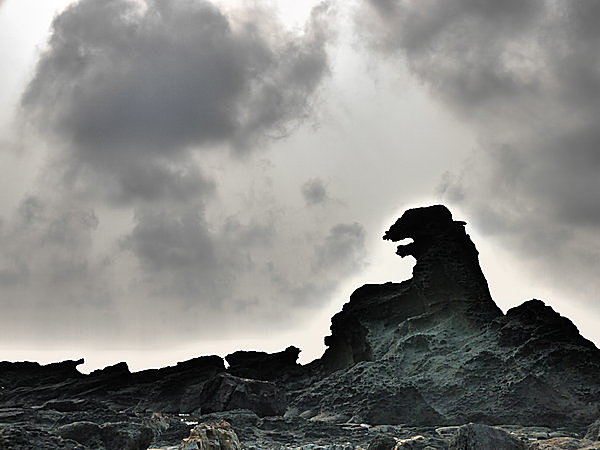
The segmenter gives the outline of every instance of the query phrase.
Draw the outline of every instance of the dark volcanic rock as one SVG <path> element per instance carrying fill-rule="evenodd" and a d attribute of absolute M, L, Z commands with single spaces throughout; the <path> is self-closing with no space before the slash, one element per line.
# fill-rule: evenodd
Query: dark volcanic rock
<path fill-rule="evenodd" d="M 324 369 L 330 371 L 351 365 L 357 362 L 377 359 L 398 353 L 399 336 L 403 330 L 388 330 L 404 323 L 411 331 L 434 326 L 463 329 L 467 332 L 478 329 L 487 321 L 503 315 L 491 298 L 486 281 L 479 266 L 477 250 L 464 230 L 464 222 L 455 222 L 445 207 L 438 205 L 432 207 L 409 210 L 386 232 L 384 239 L 396 241 L 411 238 L 414 242 L 398 246 L 397 253 L 402 256 L 414 256 L 417 262 L 413 270 L 413 278 L 403 283 L 386 283 L 382 285 L 366 285 L 356 290 L 341 312 L 332 317 L 331 335 L 324 340 L 328 348 L 320 361 Z"/>
<path fill-rule="evenodd" d="M 34 362 L 0 362 L 0 381 L 5 389 L 19 387 L 27 387 L 39 385 L 40 381 L 47 384 L 62 382 L 68 379 L 78 379 L 84 377 L 75 367 L 84 363 L 83 358 L 76 361 L 70 360 L 44 365 Z"/>
<path fill-rule="evenodd" d="M 598 419 L 588 427 L 585 435 L 585 439 L 592 441 L 600 441 L 600 419 Z"/>
<path fill-rule="evenodd" d="M 176 366 L 147 370 L 133 374 L 135 385 L 131 390 L 131 395 L 139 399 L 137 405 L 139 409 L 152 411 L 188 413 L 200 407 L 199 403 L 201 394 L 206 382 L 211 379 L 217 374 L 226 371 L 223 359 L 217 356 L 205 356 L 178 363 Z"/>
<path fill-rule="evenodd" d="M 472 423 L 460 427 L 450 442 L 449 450 L 524 450 L 528 447 L 522 441 L 503 430 L 485 425 Z"/>
<path fill-rule="evenodd" d="M 365 423 L 375 425 L 409 423 L 415 425 L 431 425 L 445 423 L 446 419 L 430 406 L 415 386 L 402 382 L 390 372 L 387 362 L 380 361 L 371 363 L 362 362 L 344 371 L 338 371 L 311 386 L 295 400 L 295 405 L 304 412 L 303 417 L 319 417 L 323 420 L 342 422 Z"/>
<path fill-rule="evenodd" d="M 226 374 L 219 374 L 206 384 L 200 398 L 198 409 L 205 413 L 239 409 L 246 409 L 254 412 L 259 416 L 283 415 L 287 407 L 285 394 L 275 383 L 271 382 L 241 378 Z"/>
<path fill-rule="evenodd" d="M 378 436 L 371 441 L 367 450 L 393 450 L 397 443 L 396 438 L 395 440 L 392 436 L 384 435 L 382 436 Z"/>
<path fill-rule="evenodd" d="M 416 260 L 412 279 L 403 282 L 364 286 L 356 290 L 340 312 L 332 318 L 331 335 L 324 340 L 328 347 L 322 358 L 310 366 L 323 377 L 292 398 L 292 406 L 302 415 L 352 417 L 379 392 L 420 405 L 409 413 L 385 414 L 386 405 L 380 413 L 392 423 L 425 424 L 435 422 L 442 424 L 459 424 L 471 421 L 491 424 L 514 423 L 537 425 L 581 427 L 595 418 L 600 400 L 600 351 L 590 342 L 581 337 L 573 324 L 538 300 L 527 302 L 503 315 L 491 298 L 486 281 L 478 262 L 478 252 L 464 229 L 465 223 L 453 220 L 449 211 L 441 205 L 407 211 L 386 233 L 383 238 L 394 241 L 413 239 L 411 243 L 400 243 L 397 252 L 400 256 L 413 256 Z"/>
<path fill-rule="evenodd" d="M 224 421 L 212 423 L 202 423 L 195 426 L 190 432 L 190 436 L 183 441 L 179 449 L 186 450 L 206 449 L 217 450 L 241 450 L 242 446 L 235 432 L 229 423 Z"/>
<path fill-rule="evenodd" d="M 296 362 L 301 349 L 291 346 L 281 352 L 269 354 L 271 353 L 252 351 L 238 351 L 226 356 L 225 359 L 229 365 L 228 372 L 234 376 L 269 381 L 301 374 L 302 367 Z"/>
<path fill-rule="evenodd" d="M 67 450 L 86 450 L 86 448 L 74 441 L 62 439 L 62 438 L 45 430 L 29 425 L 21 426 L 0 426 L 0 450 L 54 450 L 58 449 Z"/>
<path fill-rule="evenodd" d="M 154 438 L 153 430 L 148 426 L 127 422 L 107 423 L 100 425 L 93 422 L 75 422 L 61 427 L 56 430 L 56 434 L 64 439 L 77 442 L 88 448 L 112 450 L 146 450 Z"/>

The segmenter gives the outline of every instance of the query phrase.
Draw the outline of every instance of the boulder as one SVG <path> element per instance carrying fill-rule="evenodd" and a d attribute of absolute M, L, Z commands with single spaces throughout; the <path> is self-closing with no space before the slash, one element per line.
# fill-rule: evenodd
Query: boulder
<path fill-rule="evenodd" d="M 68 439 L 64 439 L 47 431 L 28 425 L 21 426 L 7 425 L 2 425 L 0 428 L 0 450 L 54 450 L 58 449 L 65 450 L 85 450 L 88 448 L 76 442 Z"/>
<path fill-rule="evenodd" d="M 56 434 L 64 439 L 68 439 L 79 443 L 88 447 L 99 448 L 104 448 L 104 445 L 101 434 L 100 426 L 96 423 L 88 421 L 80 421 L 61 426 L 56 430 Z"/>
<path fill-rule="evenodd" d="M 590 424 L 585 435 L 585 439 L 592 441 L 600 441 L 600 419 L 599 419 L 594 422 Z"/>
<path fill-rule="evenodd" d="M 533 442 L 529 445 L 528 450 L 576 450 L 580 449 L 591 450 L 600 449 L 600 445 L 593 445 L 590 441 L 578 439 L 570 437 L 558 437 L 556 438 L 546 439 Z"/>
<path fill-rule="evenodd" d="M 224 421 L 203 423 L 197 425 L 191 430 L 188 438 L 184 439 L 179 446 L 179 450 L 241 450 L 242 446 L 236 434 L 229 423 Z"/>
<path fill-rule="evenodd" d="M 525 450 L 527 447 L 525 443 L 502 429 L 481 424 L 475 424 L 472 423 L 459 427 L 455 435 L 450 439 L 449 450 Z"/>
<path fill-rule="evenodd" d="M 147 450 L 154 437 L 153 430 L 149 426 L 128 422 L 107 423 L 100 425 L 93 422 L 86 421 L 82 421 L 60 426 L 55 433 L 64 439 L 71 440 L 90 448 L 110 450 Z"/>
<path fill-rule="evenodd" d="M 367 450 L 393 450 L 397 443 L 396 439 L 388 435 L 376 436 L 370 443 Z"/>

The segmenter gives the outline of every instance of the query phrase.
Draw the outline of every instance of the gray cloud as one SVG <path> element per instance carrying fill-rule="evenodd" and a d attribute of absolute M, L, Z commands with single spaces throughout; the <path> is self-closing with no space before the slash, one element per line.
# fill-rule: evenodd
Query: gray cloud
<path fill-rule="evenodd" d="M 1 237 L 3 251 L 0 269 L 0 283 L 7 287 L 41 283 L 54 288 L 66 285 L 81 278 L 87 271 L 87 254 L 91 244 L 91 234 L 98 225 L 98 219 L 93 211 L 70 204 L 58 205 L 47 205 L 38 197 L 28 196 L 21 203 L 13 220 L 3 224 Z"/>
<path fill-rule="evenodd" d="M 355 223 L 340 223 L 333 226 L 323 235 L 318 237 L 316 243 L 309 246 L 311 253 L 306 254 L 310 259 L 310 270 L 304 269 L 300 272 L 284 273 L 278 265 L 268 264 L 267 269 L 273 284 L 279 289 L 284 298 L 290 298 L 292 302 L 290 306 L 305 307 L 312 307 L 316 305 L 322 305 L 324 300 L 330 297 L 339 284 L 340 280 L 353 275 L 366 266 L 366 259 L 367 251 L 365 246 L 366 232 L 361 224 Z M 306 255 L 298 254 L 299 258 Z"/>
<path fill-rule="evenodd" d="M 383 52 L 400 52 L 405 58 L 411 70 L 425 81 L 435 94 L 467 114 L 474 115 L 509 107 L 514 101 L 537 90 L 541 80 L 537 78 L 537 74 L 528 73 L 529 55 L 532 34 L 538 32 L 538 20 L 544 16 L 544 3 L 536 0 L 522 2 L 513 0 L 501 3 L 492 1 L 453 0 L 446 2 L 427 1 L 417 4 L 413 1 L 379 0 L 367 0 L 366 12 L 358 22 L 370 36 L 373 44 Z"/>
<path fill-rule="evenodd" d="M 5 335 L 24 343 L 35 342 L 66 342 L 86 339 L 91 330 L 98 332 L 98 324 L 102 322 L 102 334 L 109 334 L 114 331 L 115 320 L 105 321 L 106 315 L 112 306 L 103 270 L 103 264 L 92 255 L 94 235 L 99 227 L 99 220 L 95 212 L 72 201 L 66 197 L 60 200 L 52 201 L 40 196 L 28 196 L 20 203 L 14 216 L 0 224 L 0 286 L 4 311 L 2 325 Z"/>
<path fill-rule="evenodd" d="M 313 265 L 313 272 L 320 272 L 325 271 L 333 269 L 339 271 L 340 264 L 345 269 L 341 272 L 352 272 L 364 264 L 365 250 L 365 231 L 362 225 L 358 223 L 343 223 L 335 225 L 331 228 L 324 242 L 320 245 L 316 247 L 315 258 Z"/>
<path fill-rule="evenodd" d="M 424 82 L 435 96 L 479 129 L 481 147 L 462 173 L 448 174 L 439 187 L 442 195 L 471 215 L 482 231 L 495 236 L 558 288 L 592 298 L 600 287 L 596 275 L 600 266 L 600 240 L 596 237 L 600 223 L 600 184 L 598 175 L 600 136 L 597 130 L 600 111 L 599 31 L 595 24 L 600 18 L 598 2 L 512 1 L 508 2 L 457 0 L 440 2 L 392 1 L 370 0 L 365 7 L 366 15 L 358 24 L 372 24 L 363 30 L 377 50 L 402 57 L 412 72 Z"/>
<path fill-rule="evenodd" d="M 303 196 L 306 204 L 310 206 L 321 204 L 327 200 L 328 196 L 326 187 L 322 180 L 317 178 L 315 178 L 307 181 L 302 185 L 301 190 Z"/>
<path fill-rule="evenodd" d="M 138 211 L 135 219 L 136 223 L 132 231 L 122 242 L 122 247 L 133 252 L 140 263 L 144 273 L 150 278 L 155 293 L 158 297 L 173 294 L 177 297 L 187 299 L 198 299 L 207 302 L 222 300 L 230 280 L 222 279 L 225 275 L 222 264 L 218 259 L 217 250 L 200 212 L 191 211 L 190 207 L 180 214 L 175 214 L 171 211 L 157 211 L 153 209 Z"/>
<path fill-rule="evenodd" d="M 66 179 L 80 184 L 89 178 L 103 178 L 103 182 L 87 183 L 95 187 L 102 186 L 118 201 L 180 193 L 179 189 L 198 188 L 205 183 L 196 171 L 189 169 L 190 149 L 228 145 L 240 152 L 250 149 L 267 136 L 281 136 L 309 114 L 312 97 L 328 70 L 326 47 L 329 36 L 326 24 L 327 4 L 315 8 L 303 36 L 292 35 L 268 18 L 268 11 L 247 11 L 232 18 L 206 0 L 187 0 L 176 2 L 149 0 L 141 4 L 132 0 L 91 1 L 80 0 L 58 16 L 53 23 L 49 47 L 42 57 L 22 101 L 26 117 L 69 147 L 61 163 L 69 168 Z M 185 187 L 172 187 L 180 181 Z M 167 186 L 159 185 L 155 176 Z"/>
<path fill-rule="evenodd" d="M 328 23 L 331 12 L 326 1 L 314 7 L 303 31 L 293 33 L 277 21 L 272 10 L 258 6 L 227 12 L 206 0 L 105 0 L 79 0 L 54 19 L 47 49 L 43 52 L 21 100 L 23 123 L 47 145 L 46 161 L 32 191 L 11 218 L 0 220 L 0 284 L 3 290 L 3 304 L 13 304 L 10 329 L 25 340 L 34 339 L 32 332 L 18 330 L 16 316 L 36 325 L 39 333 L 58 340 L 85 335 L 97 340 L 136 342 L 158 336 L 161 341 L 212 336 L 215 330 L 232 335 L 274 319 L 284 327 L 291 307 L 306 307 L 292 291 L 273 282 L 273 267 L 301 291 L 315 245 L 305 239 L 305 222 L 289 224 L 280 212 L 289 206 L 263 196 L 257 204 L 237 204 L 238 191 L 258 177 L 253 154 L 270 143 L 286 136 L 309 117 L 322 80 L 330 73 L 327 47 L 332 38 Z M 313 296 L 323 295 L 339 283 L 333 269 L 326 275 L 311 278 Z M 231 180 L 214 165 L 245 166 L 238 184 L 224 194 L 218 189 Z M 178 329 L 168 336 L 154 330 L 152 324 Z M 327 228 L 310 231 L 318 243 L 327 232 Z M 296 268 L 298 254 L 305 263 Z M 205 322 L 199 330 L 198 316 Z"/>

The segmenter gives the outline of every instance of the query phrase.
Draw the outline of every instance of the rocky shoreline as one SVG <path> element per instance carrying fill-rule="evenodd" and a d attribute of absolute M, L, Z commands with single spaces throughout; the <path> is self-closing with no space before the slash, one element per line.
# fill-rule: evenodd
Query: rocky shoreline
<path fill-rule="evenodd" d="M 384 239 L 400 243 L 396 254 L 417 259 L 410 281 L 364 286 L 356 290 L 341 312 L 332 317 L 331 334 L 325 341 L 327 348 L 322 358 L 303 366 L 297 363 L 299 349 L 292 347 L 275 354 L 239 351 L 225 357 L 206 356 L 179 363 L 175 366 L 132 373 L 124 362 L 84 375 L 76 369 L 83 360 L 43 365 L 29 362 L 0 362 L 0 450 L 9 449 L 234 449 L 429 449 L 600 449 L 600 352 L 593 343 L 582 337 L 572 323 L 539 300 L 530 300 L 503 314 L 492 299 L 478 261 L 478 253 L 460 221 L 455 221 L 443 205 L 408 210 L 385 234 Z"/>

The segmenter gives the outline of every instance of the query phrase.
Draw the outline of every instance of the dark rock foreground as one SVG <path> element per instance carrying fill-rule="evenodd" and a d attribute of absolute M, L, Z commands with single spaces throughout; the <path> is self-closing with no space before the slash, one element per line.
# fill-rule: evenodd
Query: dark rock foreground
<path fill-rule="evenodd" d="M 493 301 L 478 261 L 478 252 L 464 229 L 465 223 L 454 220 L 444 205 L 409 210 L 386 232 L 384 239 L 400 243 L 396 254 L 417 259 L 410 281 L 363 286 L 355 291 L 340 313 L 334 316 L 323 357 L 303 367 L 296 362 L 299 352 L 294 346 L 275 354 L 239 351 L 227 356 L 228 369 L 220 357 L 207 355 L 164 368 L 131 373 L 124 362 L 84 375 L 76 369 L 83 361 L 67 361 L 43 366 L 29 362 L 0 362 L 0 449 L 209 449 L 395 449 L 507 449 L 600 448 L 600 350 L 580 335 L 575 325 L 539 300 L 531 300 L 503 314 Z"/>

